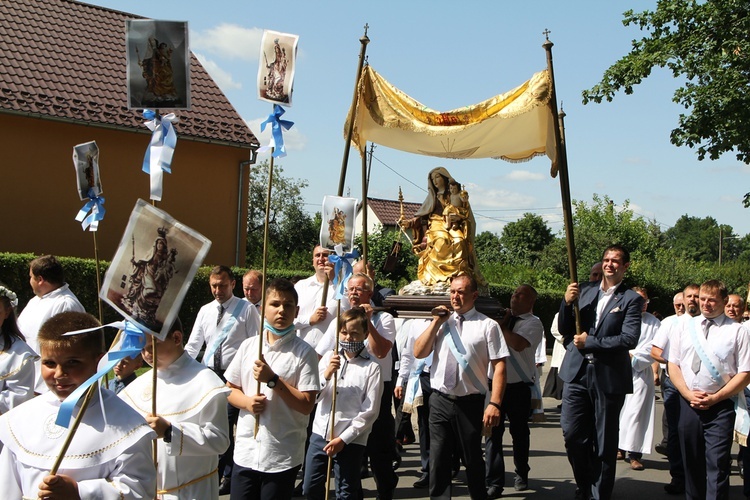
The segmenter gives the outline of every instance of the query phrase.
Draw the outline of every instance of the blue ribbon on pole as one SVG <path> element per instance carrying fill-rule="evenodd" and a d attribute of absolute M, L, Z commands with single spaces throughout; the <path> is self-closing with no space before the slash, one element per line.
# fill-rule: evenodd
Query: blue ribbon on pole
<path fill-rule="evenodd" d="M 274 104 L 273 112 L 268 117 L 260 126 L 262 132 L 264 131 L 266 124 L 271 124 L 272 130 L 272 137 L 268 146 L 264 146 L 258 149 L 258 152 L 265 152 L 273 148 L 274 148 L 272 155 L 274 157 L 285 157 L 286 155 L 282 129 L 289 130 L 294 124 L 294 122 L 286 120 L 281 120 L 280 117 L 285 113 L 285 109 L 277 104 Z"/>
<path fill-rule="evenodd" d="M 105 326 L 122 327 L 123 333 L 120 350 L 109 352 L 107 361 L 101 369 L 77 388 L 62 402 L 55 421 L 56 425 L 67 428 L 69 426 L 73 411 L 81 397 L 88 389 L 92 385 L 114 368 L 115 365 L 123 358 L 127 356 L 133 356 L 141 352 L 142 348 L 146 346 L 146 338 L 144 332 L 131 322 L 125 321 L 108 324 L 101 327 L 73 332 L 69 332 L 67 335 L 72 335 L 102 328 Z"/>
<path fill-rule="evenodd" d="M 75 218 L 75 220 L 82 223 L 82 227 L 84 231 L 88 228 L 91 231 L 96 231 L 98 228 L 98 222 L 103 220 L 106 211 L 103 206 L 106 198 L 98 196 L 93 188 L 89 188 L 88 193 L 89 200 L 81 209 Z M 87 215 L 91 210 L 91 214 Z"/>
<path fill-rule="evenodd" d="M 353 273 L 353 268 L 351 264 L 352 260 L 359 258 L 360 255 L 356 249 L 350 253 L 346 253 L 343 255 L 332 254 L 328 256 L 328 261 L 334 264 L 334 276 L 333 283 L 335 291 L 334 299 L 340 299 L 344 297 L 346 284 Z M 343 268 L 343 276 L 338 276 Z"/>
<path fill-rule="evenodd" d="M 162 116 L 150 109 L 145 109 L 142 116 L 148 120 L 145 124 L 152 132 L 151 140 L 144 156 L 142 170 L 151 176 L 151 200 L 161 200 L 162 190 L 162 172 L 171 173 L 171 164 L 177 140 L 177 136 L 173 124 L 178 121 L 177 117 L 172 113 Z"/>

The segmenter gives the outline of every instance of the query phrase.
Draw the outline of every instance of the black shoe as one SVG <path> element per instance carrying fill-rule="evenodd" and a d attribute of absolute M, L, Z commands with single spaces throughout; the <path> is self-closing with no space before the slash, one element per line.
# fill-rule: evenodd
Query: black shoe
<path fill-rule="evenodd" d="M 460 463 L 456 464 L 452 470 L 452 479 L 455 479 L 459 473 L 460 471 Z"/>
<path fill-rule="evenodd" d="M 369 468 L 366 464 L 362 466 L 360 470 L 360 475 L 361 479 L 369 478 L 370 476 L 370 472 Z"/>
<path fill-rule="evenodd" d="M 293 492 L 293 497 L 302 497 L 304 496 L 303 491 L 303 481 L 300 481 L 294 489 Z"/>
<path fill-rule="evenodd" d="M 528 478 L 521 477 L 521 476 L 517 474 L 514 479 L 514 487 L 515 491 L 524 491 L 528 489 Z"/>
<path fill-rule="evenodd" d="M 666 445 L 665 445 L 661 443 L 657 443 L 654 448 L 657 453 L 662 455 L 664 456 L 668 456 L 667 449 Z"/>
<path fill-rule="evenodd" d="M 429 485 L 429 475 L 427 472 L 423 472 L 421 476 L 413 485 L 414 488 L 421 489 L 427 488 Z"/>
<path fill-rule="evenodd" d="M 230 494 L 231 488 L 231 477 L 227 476 L 223 476 L 220 481 L 219 488 L 219 495 L 225 495 Z"/>
<path fill-rule="evenodd" d="M 684 484 L 677 482 L 673 481 L 663 486 L 664 490 L 671 495 L 675 495 L 684 494 L 685 490 Z"/>
<path fill-rule="evenodd" d="M 577 488 L 575 491 L 575 497 L 574 495 L 575 500 L 589 500 L 589 497 L 583 493 L 580 489 Z"/>
<path fill-rule="evenodd" d="M 490 486 L 487 490 L 487 499 L 490 500 L 501 498 L 503 489 L 500 487 L 494 486 Z"/>

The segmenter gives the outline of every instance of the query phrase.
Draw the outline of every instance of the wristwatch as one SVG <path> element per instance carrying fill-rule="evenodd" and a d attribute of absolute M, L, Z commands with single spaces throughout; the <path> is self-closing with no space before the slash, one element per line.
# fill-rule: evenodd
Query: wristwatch
<path fill-rule="evenodd" d="M 276 386 L 278 382 L 279 378 L 278 374 L 274 374 L 272 378 L 267 382 L 267 386 L 272 389 L 274 389 Z"/>

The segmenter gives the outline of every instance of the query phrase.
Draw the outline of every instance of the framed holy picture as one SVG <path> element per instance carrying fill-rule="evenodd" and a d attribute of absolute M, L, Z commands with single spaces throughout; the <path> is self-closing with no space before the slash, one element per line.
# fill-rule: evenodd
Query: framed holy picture
<path fill-rule="evenodd" d="M 151 108 L 156 109 L 190 109 L 190 55 L 188 41 L 188 26 L 186 21 L 142 20 L 126 20 L 127 93 L 129 109 Z"/>
<path fill-rule="evenodd" d="M 341 244 L 343 253 L 349 253 L 353 248 L 356 211 L 358 200 L 354 198 L 350 198 L 334 196 L 325 196 L 323 201 L 322 214 L 322 222 L 320 234 L 320 245 L 326 248 L 332 249 Z"/>
<path fill-rule="evenodd" d="M 288 107 L 292 106 L 293 83 L 296 65 L 296 58 L 297 46 L 299 37 L 295 35 L 265 30 L 262 39 L 257 84 L 259 99 Z"/>
<path fill-rule="evenodd" d="M 99 170 L 99 150 L 95 141 L 85 143 L 76 145 L 73 149 L 73 161 L 76 173 L 77 190 L 81 201 L 86 200 L 101 195 L 103 191 L 101 181 Z"/>
<path fill-rule="evenodd" d="M 136 324 L 143 330 L 163 340 L 176 317 L 192 280 L 211 246 L 211 242 L 201 234 L 179 222 L 165 212 L 140 199 L 136 204 L 114 258 L 105 276 L 99 296 L 128 320 Z"/>

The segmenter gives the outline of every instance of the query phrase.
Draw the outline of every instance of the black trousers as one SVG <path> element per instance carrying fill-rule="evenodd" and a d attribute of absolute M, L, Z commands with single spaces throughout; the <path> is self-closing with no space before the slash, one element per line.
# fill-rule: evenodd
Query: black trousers
<path fill-rule="evenodd" d="M 561 417 L 561 425 L 567 454 L 578 487 L 585 497 L 604 500 L 608 500 L 611 496 L 614 484 L 619 433 L 619 416 L 626 394 L 606 394 L 598 385 L 593 364 L 588 364 L 582 376 L 578 380 L 564 384 Z"/>
<path fill-rule="evenodd" d="M 734 404 L 731 399 L 720 402 L 704 411 L 692 408 L 686 400 L 680 397 L 680 415 L 678 427 L 679 436 L 682 447 L 685 476 L 686 499 L 729 499 L 729 472 L 731 460 L 731 449 L 735 417 Z"/>
<path fill-rule="evenodd" d="M 424 474 L 429 472 L 430 443 L 429 424 L 429 408 L 432 392 L 430 380 L 430 374 L 427 372 L 422 372 L 419 377 L 423 400 L 423 405 L 417 407 L 417 413 L 419 440 L 421 466 L 421 470 Z"/>
<path fill-rule="evenodd" d="M 437 391 L 433 391 L 430 400 L 429 430 L 431 451 L 429 467 L 429 483 L 430 499 L 451 499 L 452 465 L 452 458 L 455 441 L 457 441 L 465 464 L 469 492 L 472 499 L 486 500 L 485 473 L 485 464 L 482 454 L 481 439 L 485 396 L 478 394 L 452 400 Z"/>
<path fill-rule="evenodd" d="M 664 413 L 667 419 L 667 450 L 670 467 L 670 474 L 673 483 L 684 485 L 685 475 L 680 441 L 678 433 L 678 428 L 680 416 L 680 411 L 682 397 L 679 392 L 674 386 L 669 377 L 664 377 L 662 388 L 662 392 L 664 400 Z"/>
<path fill-rule="evenodd" d="M 500 424 L 492 429 L 491 435 L 486 438 L 485 447 L 486 471 L 486 485 L 498 487 L 502 490 L 505 484 L 505 468 L 502 445 L 506 418 L 509 422 L 509 428 L 512 439 L 513 456 L 516 475 L 528 480 L 529 465 L 530 433 L 528 422 L 531 406 L 531 387 L 523 382 L 507 384 L 501 406 L 501 417 Z"/>
<path fill-rule="evenodd" d="M 230 500 L 266 500 L 291 499 L 293 494 L 294 482 L 301 465 L 296 466 L 288 470 L 276 473 L 269 473 L 261 472 L 234 464 Z"/>
<path fill-rule="evenodd" d="M 388 500 L 392 499 L 393 491 L 397 484 L 398 478 L 392 464 L 395 454 L 395 424 L 391 409 L 391 399 L 393 391 L 393 381 L 383 382 L 383 393 L 381 399 L 379 413 L 369 436 L 366 449 L 370 462 L 370 466 L 376 483 L 379 499 Z"/>

